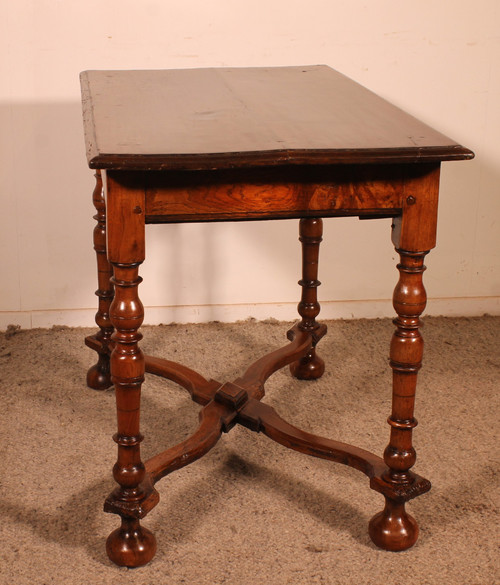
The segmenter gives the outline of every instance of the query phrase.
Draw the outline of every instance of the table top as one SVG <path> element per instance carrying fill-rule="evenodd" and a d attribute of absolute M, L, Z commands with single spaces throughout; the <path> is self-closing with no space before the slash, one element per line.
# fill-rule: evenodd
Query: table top
<path fill-rule="evenodd" d="M 86 71 L 81 74 L 83 108 L 88 162 L 91 168 L 130 170 L 198 170 L 295 164 L 338 164 L 435 162 L 473 158 L 473 153 L 335 70 L 322 65 L 298 67 L 183 69 L 178 70 Z"/>

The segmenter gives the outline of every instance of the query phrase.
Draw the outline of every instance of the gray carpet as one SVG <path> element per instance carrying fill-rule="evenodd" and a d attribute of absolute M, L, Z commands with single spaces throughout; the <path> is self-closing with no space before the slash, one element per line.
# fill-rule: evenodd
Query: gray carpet
<path fill-rule="evenodd" d="M 115 459 L 115 446 L 110 437 L 115 429 L 113 392 L 96 392 L 85 388 L 85 374 L 95 355 L 82 344 L 88 330 L 63 328 L 10 332 L 0 338 L 2 406 L 0 424 L 3 451 L 0 480 L 0 583 L 4 585 L 93 584 L 175 585 L 374 584 L 443 584 L 491 585 L 500 583 L 498 470 L 498 392 L 500 385 L 500 318 L 425 318 L 426 353 L 417 396 L 416 415 L 420 423 L 413 436 L 418 458 L 415 470 L 434 483 L 431 492 L 409 503 L 408 509 L 421 525 L 420 539 L 412 549 L 398 554 L 381 551 L 373 547 L 367 533 L 367 520 L 382 507 L 383 497 L 369 489 L 367 478 L 355 470 L 286 450 L 265 437 L 239 427 L 231 430 L 205 458 L 163 479 L 158 486 L 162 500 L 144 522 L 158 537 L 158 554 L 149 566 L 132 570 L 114 567 L 104 552 L 105 536 L 119 524 L 115 516 L 102 513 L 103 499 L 113 487 L 110 471 Z M 266 398 L 284 417 L 304 429 L 381 453 L 388 442 L 391 374 L 387 363 L 388 345 L 393 327 L 389 320 L 333 321 L 319 347 L 328 367 L 321 381 L 297 382 L 285 369 L 269 379 Z M 144 328 L 144 350 L 180 361 L 209 377 L 225 381 L 234 379 L 252 360 L 285 343 L 286 323 L 252 321 L 234 324 L 174 325 Z M 144 459 L 185 438 L 196 425 L 198 406 L 190 402 L 187 392 L 169 382 L 148 376 L 143 395 Z"/>

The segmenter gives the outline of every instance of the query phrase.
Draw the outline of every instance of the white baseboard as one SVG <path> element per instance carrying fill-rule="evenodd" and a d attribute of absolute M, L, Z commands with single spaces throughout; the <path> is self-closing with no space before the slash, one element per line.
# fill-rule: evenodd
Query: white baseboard
<path fill-rule="evenodd" d="M 145 324 L 154 325 L 162 323 L 197 323 L 214 321 L 233 322 L 253 318 L 260 320 L 271 318 L 287 321 L 297 320 L 297 303 L 255 304 L 152 307 L 145 307 Z M 39 328 L 49 328 L 56 326 L 91 327 L 95 325 L 94 320 L 96 309 L 88 309 L 0 312 L 0 330 L 5 331 L 9 325 L 19 325 L 22 329 Z M 468 297 L 466 298 L 437 298 L 428 300 L 426 315 L 441 316 L 480 316 L 485 314 L 500 315 L 500 297 Z M 325 301 L 321 303 L 321 319 L 347 319 L 393 317 L 394 313 L 391 300 L 356 300 L 354 301 Z"/>

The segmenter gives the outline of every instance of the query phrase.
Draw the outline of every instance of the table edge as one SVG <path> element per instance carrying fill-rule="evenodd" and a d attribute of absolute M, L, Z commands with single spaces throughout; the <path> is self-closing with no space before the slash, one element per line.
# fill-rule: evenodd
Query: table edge
<path fill-rule="evenodd" d="M 157 155 L 153 154 L 141 155 L 113 154 L 88 152 L 88 166 L 93 169 L 126 170 L 212 170 L 232 168 L 244 168 L 264 166 L 303 165 L 371 164 L 424 163 L 474 159 L 475 154 L 470 150 L 458 144 L 441 147 L 413 147 L 397 149 L 369 149 L 321 150 L 281 150 L 245 152 Z"/>

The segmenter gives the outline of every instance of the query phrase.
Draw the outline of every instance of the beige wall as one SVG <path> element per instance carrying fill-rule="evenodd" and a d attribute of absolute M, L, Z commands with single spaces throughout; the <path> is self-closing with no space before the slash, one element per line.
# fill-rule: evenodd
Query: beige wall
<path fill-rule="evenodd" d="M 438 248 L 428 257 L 426 279 L 430 314 L 463 314 L 500 313 L 500 36 L 500 3 L 496 0 L 423 0 L 416 2 L 385 0 L 308 0 L 210 0 L 84 0 L 2 0 L 0 115 L 1 119 L 0 171 L 2 276 L 0 284 L 0 329 L 13 322 L 25 327 L 58 324 L 91 324 L 95 307 L 95 264 L 91 247 L 93 174 L 86 167 L 80 114 L 78 73 L 85 69 L 317 64 L 323 62 L 345 73 L 476 152 L 475 161 L 443 164 Z M 145 279 L 141 291 L 149 322 L 192 321 L 211 319 L 236 320 L 247 316 L 293 318 L 298 295 L 299 259 L 296 221 L 234 224 L 153 226 L 148 231 L 148 260 L 142 272 Z M 321 297 L 324 317 L 374 316 L 392 314 L 390 298 L 397 277 L 389 233 L 389 219 L 363 223 L 353 218 L 325 220 L 326 235 L 321 255 Z"/>

